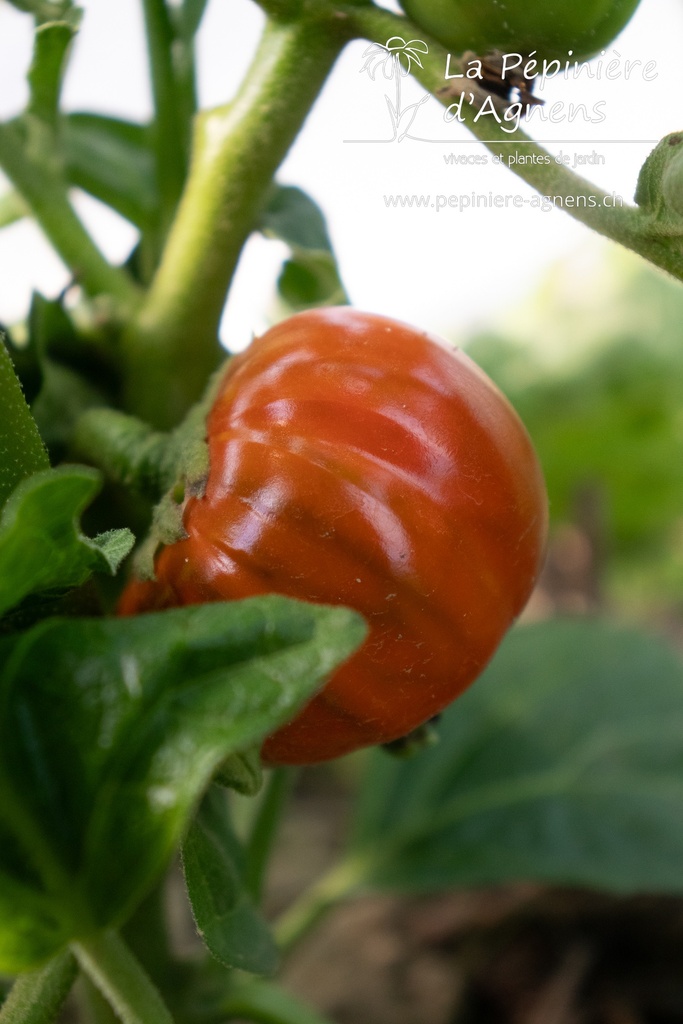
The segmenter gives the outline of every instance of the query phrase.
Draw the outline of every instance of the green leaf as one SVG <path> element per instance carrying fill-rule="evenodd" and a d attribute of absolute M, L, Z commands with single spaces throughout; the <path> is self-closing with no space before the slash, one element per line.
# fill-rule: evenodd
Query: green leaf
<path fill-rule="evenodd" d="M 183 844 L 183 864 L 187 888 L 197 929 L 212 955 L 224 965 L 258 974 L 271 974 L 276 970 L 278 957 L 276 946 L 266 923 L 254 905 L 245 885 L 245 854 L 231 825 L 226 793 L 214 785 L 207 793 Z"/>
<path fill-rule="evenodd" d="M 30 215 L 30 209 L 21 195 L 16 190 L 11 190 L 0 196 L 0 229 L 9 226 Z"/>
<path fill-rule="evenodd" d="M 113 208 L 138 227 L 145 229 L 153 222 L 158 210 L 159 199 L 156 181 L 154 159 L 148 127 L 128 121 L 91 113 L 73 113 L 66 117 L 63 127 L 63 143 L 69 181 Z"/>
<path fill-rule="evenodd" d="M 28 403 L 32 405 L 44 382 L 46 358 L 52 347 L 60 346 L 66 338 L 70 341 L 76 332 L 68 315 L 59 300 L 47 300 L 39 292 L 34 292 L 31 298 L 31 303 L 25 329 L 23 324 L 20 329 L 25 336 L 20 344 L 16 344 L 12 335 L 6 331 L 5 341 L 16 372 L 20 380 Z"/>
<path fill-rule="evenodd" d="M 296 248 L 292 250 L 292 258 L 286 261 L 278 280 L 278 291 L 291 310 L 298 311 L 316 306 L 346 304 L 348 300 L 340 278 L 334 257 L 330 252 L 323 250 L 307 250 Z"/>
<path fill-rule="evenodd" d="M 32 296 L 28 319 L 28 342 L 27 349 L 35 362 L 42 364 L 47 358 L 52 357 L 76 369 L 89 370 L 101 368 L 102 358 L 100 354 L 101 346 L 92 339 L 85 340 L 80 337 L 73 321 L 65 308 L 61 299 L 50 300 L 35 291 Z M 45 370 L 44 364 L 40 369 Z"/>
<path fill-rule="evenodd" d="M 222 763 L 215 777 L 215 781 L 221 785 L 233 789 L 244 796 L 255 796 L 260 792 L 263 782 L 263 771 L 260 758 L 260 751 L 256 748 L 233 754 Z"/>
<path fill-rule="evenodd" d="M 338 269 L 323 214 L 315 202 L 298 187 L 273 185 L 258 228 L 265 236 L 280 239 L 290 247 L 292 257 L 286 261 L 278 281 L 278 290 L 289 311 L 298 311 L 316 306 L 346 304 L 348 300 Z"/>
<path fill-rule="evenodd" d="M 107 343 L 93 338 L 80 336 L 69 314 L 60 300 L 48 300 L 38 293 L 33 293 L 28 320 L 28 344 L 21 350 L 14 350 L 13 359 L 26 389 L 30 388 L 33 396 L 32 412 L 54 462 L 61 461 L 67 456 L 76 422 L 87 409 L 106 404 L 108 393 L 115 390 L 119 378 Z"/>
<path fill-rule="evenodd" d="M 1 509 L 18 483 L 32 474 L 49 466 L 49 459 L 34 419 L 27 405 L 10 357 L 0 333 L 0 507 Z"/>
<path fill-rule="evenodd" d="M 30 341 L 30 335 L 20 344 L 15 342 L 14 337 L 4 325 L 0 325 L 0 334 L 4 334 L 4 342 L 15 372 L 20 382 L 26 403 L 30 406 L 38 393 L 42 384 L 42 371 L 36 351 Z M 25 335 L 24 324 L 18 326 L 18 334 Z"/>
<path fill-rule="evenodd" d="M 93 539 L 86 537 L 79 528 L 80 515 L 101 488 L 101 475 L 93 469 L 77 466 L 64 466 L 35 474 L 19 485 L 8 500 L 0 520 L 0 615 L 18 604 L 28 595 L 59 588 L 64 589 L 80 585 L 94 572 L 115 573 L 121 560 L 130 551 L 135 537 L 127 530 L 111 531 Z"/>
<path fill-rule="evenodd" d="M 346 609 L 313 606 L 275 596 L 228 604 L 213 604 L 124 619 L 48 619 L 21 636 L 4 639 L 0 652 L 4 666 L 0 690 L 0 972 L 14 973 L 30 968 L 70 940 L 123 921 L 160 876 L 186 828 L 191 813 L 217 766 L 231 753 L 249 747 L 290 718 L 336 666 L 358 646 L 366 632 L 360 616 Z"/>
<path fill-rule="evenodd" d="M 523 627 L 511 633 L 486 673 L 442 718 L 440 744 L 409 762 L 396 762 L 377 752 L 370 759 L 356 824 L 354 846 L 374 884 L 420 890 L 498 883 L 521 879 L 590 886 L 619 893 L 683 891 L 683 745 L 679 736 L 683 708 L 683 666 L 679 657 L 661 642 L 637 632 L 587 621 L 566 621 Z"/>
<path fill-rule="evenodd" d="M 80 334 L 70 314 L 64 307 L 62 299 L 49 300 L 37 292 L 33 292 L 28 319 L 28 342 L 20 349 L 16 346 L 10 346 L 10 352 L 18 372 L 27 377 L 34 390 L 45 382 L 42 378 L 49 378 L 52 367 L 57 363 L 74 371 L 80 376 L 83 388 L 98 386 L 100 398 L 107 389 L 114 391 L 118 383 L 118 378 L 114 355 L 107 341 L 96 336 Z M 67 405 L 63 394 L 58 397 L 59 405 Z M 67 420 L 64 408 L 60 419 Z"/>
<path fill-rule="evenodd" d="M 72 16 L 69 21 L 55 21 L 45 22 L 36 29 L 32 62 L 28 75 L 30 91 L 29 112 L 49 124 L 55 126 L 57 122 L 60 94 L 69 48 L 78 28 L 78 19 Z"/>
<path fill-rule="evenodd" d="M 313 199 L 297 187 L 274 184 L 272 188 L 259 225 L 259 230 L 266 236 L 282 240 L 292 248 L 333 251 L 323 213 Z"/>
<path fill-rule="evenodd" d="M 61 301 L 47 299 L 38 292 L 34 292 L 32 296 L 28 319 L 29 337 L 29 345 L 36 354 L 36 358 L 41 359 L 48 355 L 65 348 L 73 347 L 76 337 L 75 328 Z"/>

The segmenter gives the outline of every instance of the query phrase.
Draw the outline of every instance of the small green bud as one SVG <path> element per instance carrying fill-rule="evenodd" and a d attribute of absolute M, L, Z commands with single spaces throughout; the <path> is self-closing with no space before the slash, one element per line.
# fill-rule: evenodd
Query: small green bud
<path fill-rule="evenodd" d="M 683 214 L 683 132 L 675 132 L 662 139 L 648 157 L 641 169 L 635 195 L 635 202 L 661 220 L 679 219 Z"/>
<path fill-rule="evenodd" d="M 665 203 L 670 210 L 683 217 L 683 144 L 676 151 L 674 156 L 667 165 L 662 176 L 662 192 Z"/>

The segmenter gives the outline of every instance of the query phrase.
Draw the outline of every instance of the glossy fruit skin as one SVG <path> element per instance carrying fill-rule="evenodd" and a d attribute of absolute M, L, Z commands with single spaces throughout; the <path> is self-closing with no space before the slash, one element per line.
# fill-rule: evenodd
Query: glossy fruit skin
<path fill-rule="evenodd" d="M 433 337 L 394 320 L 341 307 L 301 313 L 271 329 L 230 362 L 207 422 L 211 469 L 204 497 L 189 499 L 183 518 L 188 538 L 163 549 L 157 558 L 155 582 L 131 582 L 119 606 L 122 614 L 275 592 L 315 602 L 350 606 L 365 615 L 371 630 L 366 641 L 297 717 L 266 740 L 262 754 L 268 763 L 303 764 L 327 760 L 361 747 L 400 738 L 442 710 L 477 677 L 529 597 L 540 566 L 547 530 L 547 500 L 541 472 L 527 432 L 509 403 L 467 356 Z"/>
<path fill-rule="evenodd" d="M 527 55 L 536 50 L 536 58 L 582 61 L 596 54 L 613 40 L 626 25 L 638 5 L 639 0 L 400 0 L 402 8 L 419 26 L 456 54 L 469 49 L 482 56 L 493 50 Z"/>

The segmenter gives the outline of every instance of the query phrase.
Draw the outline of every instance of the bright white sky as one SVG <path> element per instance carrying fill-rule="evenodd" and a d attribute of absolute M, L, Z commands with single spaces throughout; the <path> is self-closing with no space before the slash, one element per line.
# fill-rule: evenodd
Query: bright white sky
<path fill-rule="evenodd" d="M 452 141 L 350 144 L 347 139 L 379 139 L 390 135 L 385 93 L 393 97 L 394 83 L 360 74 L 366 41 L 348 46 L 280 172 L 280 180 L 308 189 L 324 209 L 352 303 L 451 336 L 487 322 L 534 289 L 551 262 L 582 247 L 594 258 L 596 238 L 566 214 L 523 208 L 467 211 L 387 208 L 383 196 L 393 194 L 444 195 L 478 193 L 533 195 L 506 167 L 446 165 L 443 156 L 486 152 L 460 125 L 444 125 L 441 106 L 431 99 L 419 109 L 413 128 L 420 137 Z M 657 79 L 646 84 L 636 71 L 628 81 L 554 81 L 542 94 L 547 102 L 604 104 L 604 124 L 568 123 L 533 127 L 535 138 L 559 140 L 548 147 L 552 153 L 598 153 L 606 158 L 603 165 L 580 168 L 588 179 L 631 202 L 639 167 L 653 146 L 629 140 L 655 140 L 680 127 L 680 51 L 683 40 L 683 4 L 678 0 L 643 0 L 630 25 L 608 51 L 608 59 L 657 61 Z M 67 107 L 143 119 L 151 113 L 139 0 L 84 0 L 85 17 L 63 92 Z M 224 103 L 234 92 L 254 50 L 263 18 L 253 0 L 211 0 L 199 37 L 200 91 L 203 104 Z M 66 272 L 32 225 L 20 224 L 0 232 L 0 321 L 10 322 L 24 315 L 32 288 L 54 296 L 67 280 Z M 244 257 L 221 332 L 233 350 L 266 325 L 277 268 L 286 249 L 278 243 L 253 240 Z M 30 54 L 30 19 L 0 0 L 0 118 L 20 110 L 26 95 L 24 77 Z M 123 260 L 134 240 L 132 227 L 87 197 L 78 196 L 78 208 L 109 257 Z M 403 104 L 419 101 L 423 91 L 411 78 L 403 82 Z M 577 144 L 560 140 L 594 140 Z"/>

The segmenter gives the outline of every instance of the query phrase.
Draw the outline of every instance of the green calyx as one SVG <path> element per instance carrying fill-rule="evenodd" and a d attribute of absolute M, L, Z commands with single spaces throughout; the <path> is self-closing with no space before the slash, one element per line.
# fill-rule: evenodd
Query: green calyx
<path fill-rule="evenodd" d="M 171 432 L 156 431 L 137 418 L 109 408 L 90 409 L 78 422 L 72 442 L 75 456 L 99 467 L 110 481 L 130 487 L 141 495 L 156 502 L 149 534 L 136 553 L 135 559 L 137 575 L 143 579 L 154 579 L 154 559 L 160 546 L 172 544 L 186 537 L 183 520 L 187 502 L 192 498 L 201 498 L 204 494 L 209 472 L 209 451 L 206 436 L 206 422 L 225 372 L 226 363 L 213 376 L 201 401 L 192 408 L 182 423 Z"/>
<path fill-rule="evenodd" d="M 439 717 L 438 715 L 412 730 L 408 735 L 382 745 L 384 750 L 393 757 L 404 760 L 408 760 L 425 750 L 436 745 L 439 741 L 438 724 Z"/>

